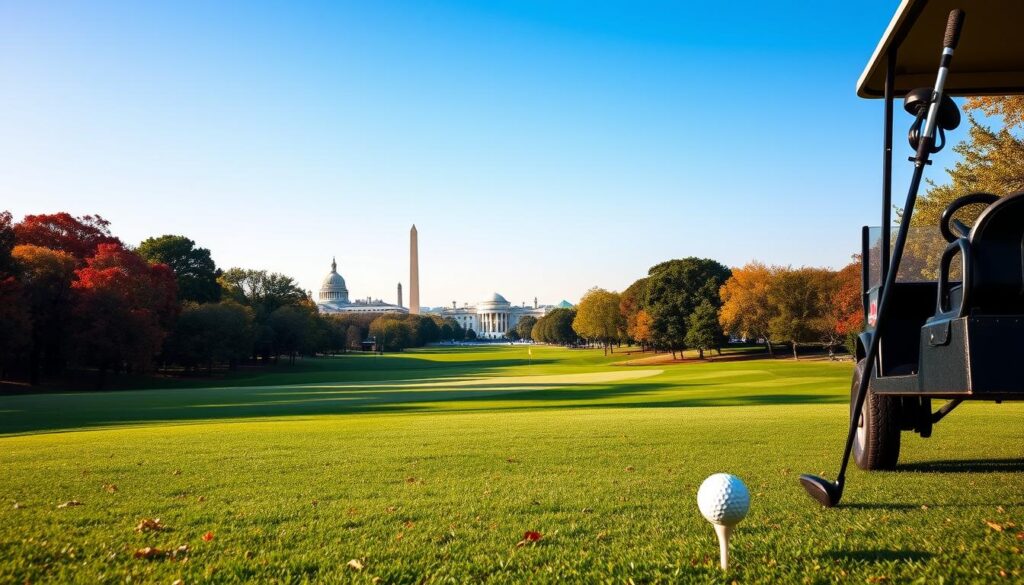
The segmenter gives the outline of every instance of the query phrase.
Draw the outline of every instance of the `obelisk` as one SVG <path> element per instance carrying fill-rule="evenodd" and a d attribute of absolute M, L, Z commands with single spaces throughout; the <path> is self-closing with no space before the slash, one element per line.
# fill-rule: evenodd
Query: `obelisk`
<path fill-rule="evenodd" d="M 409 314 L 419 314 L 420 310 L 418 267 L 418 234 L 415 225 L 413 225 L 410 232 L 410 266 L 409 299 Z"/>
<path fill-rule="evenodd" d="M 403 304 L 402 291 L 402 286 L 400 282 L 397 285 L 397 305 L 402 308 Z"/>

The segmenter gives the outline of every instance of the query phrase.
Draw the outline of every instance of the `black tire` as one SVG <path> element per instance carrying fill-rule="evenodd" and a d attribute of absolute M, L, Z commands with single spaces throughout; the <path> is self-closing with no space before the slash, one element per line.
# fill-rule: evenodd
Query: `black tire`
<path fill-rule="evenodd" d="M 869 388 L 859 420 L 853 447 L 853 457 L 858 467 L 865 470 L 893 470 L 897 465 L 900 449 L 900 399 L 893 397 L 875 395 Z M 851 388 L 850 408 L 853 409 L 859 384 L 865 368 L 865 364 L 862 359 L 856 366 L 853 376 Z"/>

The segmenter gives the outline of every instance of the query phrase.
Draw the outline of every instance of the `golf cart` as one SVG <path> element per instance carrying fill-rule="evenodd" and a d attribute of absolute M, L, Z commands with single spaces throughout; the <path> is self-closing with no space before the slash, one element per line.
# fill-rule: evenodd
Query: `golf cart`
<path fill-rule="evenodd" d="M 839 476 L 834 483 L 808 474 L 799 479 L 810 496 L 829 508 L 840 502 L 850 453 L 859 467 L 869 470 L 893 469 L 898 461 L 901 433 L 907 430 L 929 438 L 933 426 L 965 400 L 1024 400 L 1024 372 L 1014 360 L 1024 358 L 1024 192 L 1009 194 L 965 193 L 946 207 L 937 226 L 910 226 L 923 171 L 931 162 L 928 158 L 946 145 L 945 133 L 958 127 L 961 115 L 951 96 L 1005 95 L 1024 94 L 1024 47 L 1014 42 L 1024 21 L 1024 3 L 1020 0 L 903 0 L 858 82 L 858 96 L 882 99 L 884 107 L 881 226 L 891 226 L 894 109 L 898 97 L 913 120 L 908 137 L 915 154 L 909 159 L 915 167 L 895 242 L 888 228 L 862 228 L 862 283 L 866 327 L 858 339 L 852 387 L 850 426 Z M 936 59 L 943 22 L 947 26 L 940 59 Z M 946 402 L 933 412 L 932 399 Z M 965 42 L 958 49 L 961 31 Z"/>

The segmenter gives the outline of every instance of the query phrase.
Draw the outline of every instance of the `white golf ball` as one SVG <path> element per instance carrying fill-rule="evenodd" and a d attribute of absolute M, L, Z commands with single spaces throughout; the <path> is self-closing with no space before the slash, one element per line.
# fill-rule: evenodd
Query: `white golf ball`
<path fill-rule="evenodd" d="M 717 473 L 708 477 L 699 488 L 697 496 L 699 510 L 708 521 L 715 524 L 730 526 L 734 525 L 743 519 L 749 510 L 750 500 L 749 492 L 742 480 L 734 475 L 725 473 Z"/>

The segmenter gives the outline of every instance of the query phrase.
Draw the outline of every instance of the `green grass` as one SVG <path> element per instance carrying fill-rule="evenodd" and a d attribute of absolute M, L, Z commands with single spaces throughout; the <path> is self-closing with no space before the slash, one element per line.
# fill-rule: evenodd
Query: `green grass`
<path fill-rule="evenodd" d="M 202 389 L 195 380 L 155 391 L 0 396 L 0 581 L 159 582 L 307 581 L 400 582 L 535 581 L 632 582 L 964 582 L 1021 581 L 1023 574 L 1024 468 L 1020 405 L 967 404 L 941 423 L 928 441 L 907 434 L 899 472 L 851 473 L 844 507 L 826 511 L 812 504 L 795 481 L 800 471 L 834 475 L 845 427 L 850 364 L 755 360 L 664 366 L 618 366 L 597 351 L 535 348 L 531 367 L 524 348 L 432 349 L 391 356 L 352 356 L 306 361 L 297 367 L 236 374 Z M 726 576 L 719 571 L 713 531 L 696 510 L 695 492 L 703 478 L 719 470 L 742 476 L 752 491 L 752 510 L 734 537 L 733 568 Z M 187 559 L 135 560 L 131 552 L 145 546 L 174 548 L 189 545 Z M 152 533 L 134 532 L 139 519 L 159 517 L 170 530 Z M 527 529 L 544 533 L 536 545 L 515 546 Z M 350 559 L 362 560 L 362 572 L 346 566 Z M 72 499 L 83 506 L 57 508 Z"/>

